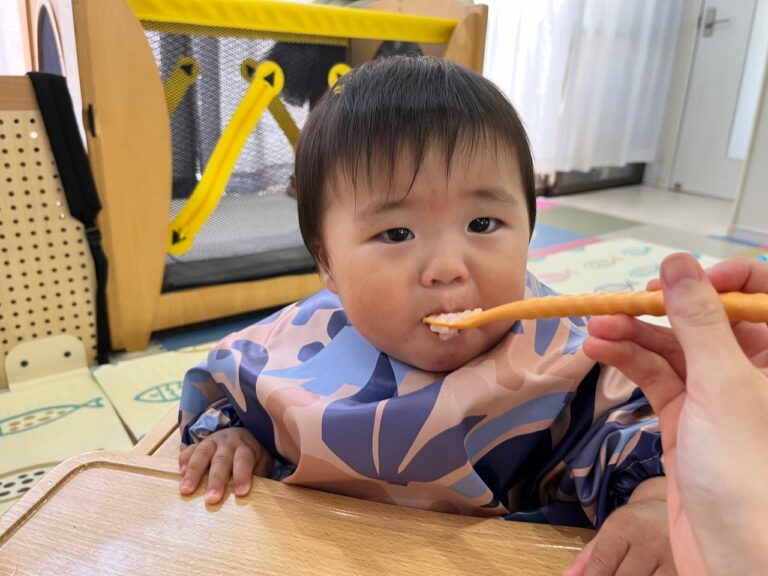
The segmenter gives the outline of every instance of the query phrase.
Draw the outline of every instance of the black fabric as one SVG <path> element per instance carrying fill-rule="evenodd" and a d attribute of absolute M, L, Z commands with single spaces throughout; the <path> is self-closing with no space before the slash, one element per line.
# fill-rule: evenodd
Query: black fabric
<path fill-rule="evenodd" d="M 66 81 L 63 76 L 48 73 L 30 72 L 28 75 L 32 83 L 50 142 L 65 195 L 72 215 L 84 225 L 95 268 L 97 282 L 96 309 L 97 358 L 99 363 L 108 363 L 109 335 L 105 293 L 108 263 L 101 245 L 101 235 L 96 225 L 96 218 L 100 210 L 101 206 L 84 147 L 80 135 Z"/>

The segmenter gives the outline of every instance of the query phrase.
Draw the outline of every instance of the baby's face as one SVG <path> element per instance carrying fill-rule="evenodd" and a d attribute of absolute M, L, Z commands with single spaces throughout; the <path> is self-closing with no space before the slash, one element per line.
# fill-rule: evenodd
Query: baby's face
<path fill-rule="evenodd" d="M 452 371 L 496 344 L 511 328 L 511 322 L 499 322 L 461 332 L 450 340 L 443 340 L 421 320 L 428 315 L 492 307 L 524 297 L 529 227 L 525 197 L 516 160 L 500 146 L 498 153 L 480 146 L 471 158 L 457 150 L 450 173 L 446 174 L 444 157 L 435 153 L 428 154 L 409 193 L 412 171 L 407 160 L 393 179 L 393 193 L 387 202 L 385 191 L 370 189 L 365 175 L 358 180 L 356 192 L 346 178 L 340 177 L 334 189 L 327 192 L 328 204 L 323 218 L 323 242 L 328 265 L 323 271 L 326 286 L 338 294 L 352 324 L 371 343 L 394 358 L 427 371 L 440 372 Z"/>

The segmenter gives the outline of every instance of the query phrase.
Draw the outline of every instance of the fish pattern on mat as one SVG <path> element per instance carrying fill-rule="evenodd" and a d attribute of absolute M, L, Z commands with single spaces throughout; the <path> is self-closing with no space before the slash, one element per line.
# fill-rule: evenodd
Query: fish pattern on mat
<path fill-rule="evenodd" d="M 139 402 L 160 403 L 173 402 L 178 401 L 181 397 L 182 381 L 172 381 L 159 384 L 148 388 L 135 395 L 133 399 Z"/>
<path fill-rule="evenodd" d="M 81 404 L 65 404 L 42 407 L 8 417 L 0 420 L 0 437 L 20 433 L 46 425 L 50 424 L 68 416 L 81 409 L 87 408 L 92 409 L 104 408 L 103 401 L 104 397 L 98 397 Z"/>

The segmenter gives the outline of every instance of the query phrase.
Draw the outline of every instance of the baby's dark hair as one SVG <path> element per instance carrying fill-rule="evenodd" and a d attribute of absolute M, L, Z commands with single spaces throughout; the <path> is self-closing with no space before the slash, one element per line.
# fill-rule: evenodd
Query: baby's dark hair
<path fill-rule="evenodd" d="M 322 233 L 322 215 L 327 202 L 326 193 L 339 174 L 355 184 L 359 174 L 366 175 L 371 186 L 375 174 L 386 174 L 391 180 L 402 154 L 411 154 L 414 181 L 430 145 L 436 146 L 446 159 L 446 171 L 450 170 L 452 160 L 458 146 L 468 146 L 471 154 L 479 144 L 491 143 L 499 153 L 515 153 L 526 198 L 531 232 L 535 222 L 536 206 L 533 163 L 525 130 L 513 106 L 496 86 L 480 75 L 451 61 L 428 57 L 401 57 L 374 60 L 344 75 L 323 97 L 312 111 L 302 131 L 296 153 L 295 174 L 299 221 L 304 242 L 316 260 L 321 261 Z"/>

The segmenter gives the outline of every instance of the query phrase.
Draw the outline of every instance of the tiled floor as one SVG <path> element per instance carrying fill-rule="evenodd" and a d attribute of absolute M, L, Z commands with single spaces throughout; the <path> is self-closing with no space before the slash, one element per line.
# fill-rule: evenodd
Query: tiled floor
<path fill-rule="evenodd" d="M 677 192 L 666 191 L 646 186 L 632 186 L 544 199 L 540 204 L 539 223 L 593 236 L 603 240 L 633 238 L 684 250 L 695 251 L 720 258 L 735 256 L 755 256 L 764 251 L 761 247 L 733 241 L 726 236 L 731 217 L 732 202 Z"/>
<path fill-rule="evenodd" d="M 538 214 L 537 223 L 575 231 L 583 234 L 596 235 L 609 233 L 625 229 L 640 224 L 635 218 L 629 219 L 598 213 L 579 207 L 570 207 L 559 202 L 553 202 L 557 208 L 543 210 Z"/>
<path fill-rule="evenodd" d="M 641 222 L 645 224 L 686 231 L 704 235 L 725 235 L 730 222 L 733 205 L 732 201 L 705 197 L 679 192 L 668 191 L 646 186 L 629 186 L 558 197 L 553 199 L 557 204 L 587 210 L 592 212 Z"/>

